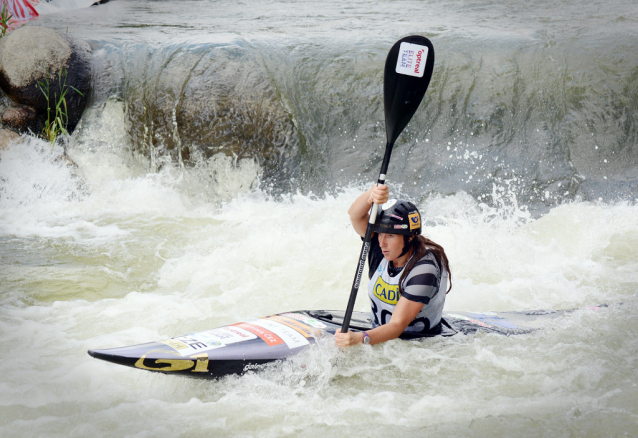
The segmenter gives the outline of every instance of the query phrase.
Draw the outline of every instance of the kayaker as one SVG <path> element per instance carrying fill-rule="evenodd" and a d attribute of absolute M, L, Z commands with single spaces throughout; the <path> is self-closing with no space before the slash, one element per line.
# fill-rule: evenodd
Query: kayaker
<path fill-rule="evenodd" d="M 378 344 L 398 337 L 403 333 L 415 336 L 441 332 L 441 317 L 446 295 L 451 288 L 451 277 L 448 260 L 444 250 L 441 246 L 421 235 L 422 226 L 420 213 L 413 203 L 402 200 L 389 200 L 389 187 L 385 185 L 375 185 L 356 199 L 348 211 L 353 228 L 361 237 L 365 236 L 371 206 L 374 202 L 380 205 L 368 258 L 370 280 L 368 289 L 373 317 L 373 329 L 366 332 L 353 332 L 341 333 L 339 329 L 335 336 L 337 346 L 344 347 L 360 344 Z"/>

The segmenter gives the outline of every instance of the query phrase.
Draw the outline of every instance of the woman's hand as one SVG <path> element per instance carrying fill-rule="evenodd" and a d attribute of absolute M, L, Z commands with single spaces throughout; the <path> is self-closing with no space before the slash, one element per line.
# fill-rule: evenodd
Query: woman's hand
<path fill-rule="evenodd" d="M 366 331 L 370 338 L 370 346 L 398 338 L 405 330 L 410 322 L 414 320 L 425 304 L 412 301 L 402 296 L 397 304 L 389 322 L 373 329 Z M 348 347 L 363 343 L 363 333 L 349 331 L 343 334 L 339 328 L 335 334 L 335 342 L 338 347 Z"/>
<path fill-rule="evenodd" d="M 337 329 L 335 336 L 335 342 L 338 347 L 348 347 L 359 344 L 363 344 L 363 334 L 360 332 L 355 332 L 349 331 L 346 333 L 341 333 L 341 329 Z"/>
<path fill-rule="evenodd" d="M 360 195 L 352 204 L 348 211 L 349 216 L 354 229 L 361 237 L 365 236 L 366 231 L 369 218 L 369 214 L 372 203 L 383 204 L 387 202 L 389 195 L 389 188 L 387 184 L 380 185 L 375 184 L 372 188 Z"/>
<path fill-rule="evenodd" d="M 388 201 L 389 195 L 389 186 L 386 184 L 378 185 L 380 184 L 376 184 L 368 191 L 369 193 L 368 204 L 371 205 L 375 203 L 379 205 L 384 204 Z"/>

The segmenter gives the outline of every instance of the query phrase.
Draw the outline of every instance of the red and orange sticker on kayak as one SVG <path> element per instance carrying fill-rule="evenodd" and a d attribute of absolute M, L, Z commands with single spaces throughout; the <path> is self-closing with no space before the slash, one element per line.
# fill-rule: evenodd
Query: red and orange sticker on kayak
<path fill-rule="evenodd" d="M 314 337 L 314 333 L 316 329 L 314 329 L 303 323 L 291 318 L 278 315 L 268 316 L 267 319 L 276 321 L 289 327 L 295 330 L 303 335 L 307 338 Z"/>
<path fill-rule="evenodd" d="M 270 346 L 279 345 L 285 342 L 278 336 L 270 331 L 258 326 L 252 324 L 244 323 L 239 323 L 234 325 L 250 332 L 256 335 L 266 342 Z"/>

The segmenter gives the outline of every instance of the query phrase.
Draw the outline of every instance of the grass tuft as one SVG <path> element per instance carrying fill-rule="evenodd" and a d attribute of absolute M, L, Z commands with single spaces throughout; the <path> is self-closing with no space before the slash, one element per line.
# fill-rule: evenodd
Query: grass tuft
<path fill-rule="evenodd" d="M 13 15 L 8 13 L 10 12 L 7 9 L 7 5 L 6 0 L 3 0 L 3 4 L 2 9 L 0 13 L 0 38 L 4 37 L 6 35 L 10 22 L 11 18 L 13 18 Z"/>
<path fill-rule="evenodd" d="M 53 145 L 60 135 L 68 135 L 67 129 L 68 119 L 68 112 L 66 98 L 67 92 L 71 89 L 84 96 L 79 90 L 72 86 L 66 84 L 67 72 L 63 67 L 58 74 L 59 96 L 57 93 L 51 96 L 51 91 L 50 80 L 46 76 L 44 80 L 38 82 L 39 87 L 47 101 L 47 118 L 42 133 L 45 138 Z"/>

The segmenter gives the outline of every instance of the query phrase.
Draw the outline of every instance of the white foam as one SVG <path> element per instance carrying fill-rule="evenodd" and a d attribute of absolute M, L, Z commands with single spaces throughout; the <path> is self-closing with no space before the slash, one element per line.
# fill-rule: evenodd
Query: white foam
<path fill-rule="evenodd" d="M 259 170 L 221 158 L 196 168 L 147 174 L 118 151 L 118 132 L 98 148 L 92 149 L 100 132 L 85 125 L 68 149 L 80 168 L 67 167 L 58 150 L 35 138 L 4 152 L 0 160 L 0 226 L 4 263 L 0 278 L 3 304 L 0 308 L 0 375 L 1 434 L 46 434 L 55 425 L 67 435 L 94 432 L 126 436 L 134 427 L 165 435 L 217 433 L 223 435 L 298 434 L 314 431 L 318 423 L 328 434 L 345 429 L 370 436 L 380 431 L 390 435 L 399 430 L 435 430 L 458 435 L 472 426 L 480 434 L 491 427 L 490 418 L 506 418 L 509 426 L 525 428 L 530 415 L 545 422 L 538 432 L 561 427 L 556 416 L 571 418 L 574 404 L 590 417 L 611 406 L 619 413 L 634 410 L 636 389 L 625 383 L 637 377 L 631 364 L 637 350 L 634 298 L 638 277 L 638 207 L 628 203 L 604 204 L 577 202 L 556 207 L 537 220 L 506 196 L 499 208 L 488 207 L 464 193 L 429 198 L 418 205 L 424 214 L 424 234 L 445 247 L 452 267 L 454 288 L 447 298 L 446 309 L 484 311 L 575 308 L 599 303 L 625 301 L 624 306 L 581 310 L 558 319 L 535 334 L 513 337 L 479 334 L 417 343 L 398 341 L 340 352 L 327 337 L 317 348 L 244 377 L 204 383 L 148 373 L 95 360 L 85 354 L 88 348 L 106 348 L 164 339 L 269 314 L 298 309 L 343 309 L 346 304 L 361 244 L 348 222 L 347 209 L 363 188 L 347 187 L 332 195 L 292 194 L 277 201 L 251 184 L 223 187 L 209 196 L 200 196 L 212 183 L 202 176 L 227 171 L 230 179 L 255 181 Z M 368 310 L 365 281 L 355 309 Z"/>

